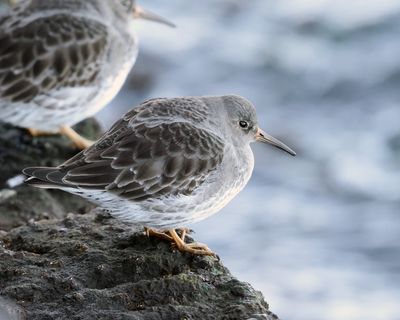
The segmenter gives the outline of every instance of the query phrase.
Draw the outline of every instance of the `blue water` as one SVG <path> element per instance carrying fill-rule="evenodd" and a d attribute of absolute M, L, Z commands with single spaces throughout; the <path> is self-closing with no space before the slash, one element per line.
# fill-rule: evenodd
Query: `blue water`
<path fill-rule="evenodd" d="M 171 29 L 144 22 L 137 23 L 141 44 L 141 53 L 137 64 L 124 89 L 108 108 L 101 112 L 100 118 L 107 127 L 127 109 L 150 97 L 236 93 L 245 96 L 255 104 L 264 130 L 284 141 L 299 153 L 295 159 L 266 146 L 254 146 L 256 165 L 251 182 L 237 198 L 217 215 L 193 226 L 196 239 L 207 244 L 218 253 L 235 276 L 250 283 L 264 294 L 272 311 L 287 320 L 355 320 L 400 319 L 400 31 L 400 1 L 345 0 L 261 0 L 241 1 L 237 0 L 169 1 L 153 0 L 145 2 L 147 7 L 173 20 L 179 28 Z"/>

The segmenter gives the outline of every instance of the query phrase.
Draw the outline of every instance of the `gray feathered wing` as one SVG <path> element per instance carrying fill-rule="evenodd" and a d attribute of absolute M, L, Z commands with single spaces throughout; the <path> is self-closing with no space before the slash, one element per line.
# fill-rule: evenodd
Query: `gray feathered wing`
<path fill-rule="evenodd" d="M 98 75 L 107 44 L 107 30 L 102 24 L 96 21 L 64 14 L 59 14 L 40 18 L 26 24 L 7 28 L 3 27 L 8 21 L 0 21 L 0 99 L 4 101 L 28 103 L 38 95 L 63 87 L 83 87 L 92 84 Z"/>
<path fill-rule="evenodd" d="M 156 198 L 173 195 L 189 195 L 200 185 L 205 181 L 221 162 L 223 157 L 224 144 L 220 138 L 206 130 L 197 127 L 186 122 L 164 123 L 154 127 L 143 124 L 132 127 L 124 120 L 120 120 L 113 128 L 94 145 L 88 149 L 83 151 L 57 168 L 29 168 L 24 170 L 24 174 L 34 177 L 27 180 L 29 184 L 45 187 L 66 188 L 77 188 L 108 191 L 122 198 L 137 201 L 145 200 L 150 197 Z"/>

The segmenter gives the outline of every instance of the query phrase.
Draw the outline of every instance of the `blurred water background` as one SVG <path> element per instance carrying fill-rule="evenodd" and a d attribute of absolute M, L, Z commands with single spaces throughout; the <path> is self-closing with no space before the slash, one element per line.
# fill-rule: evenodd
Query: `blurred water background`
<path fill-rule="evenodd" d="M 239 278 L 247 281 L 263 292 L 272 310 L 285 320 L 382 319 L 391 320 L 400 319 L 400 1 L 390 0 L 235 0 L 169 1 L 154 0 L 145 2 L 145 7 L 171 19 L 179 26 L 176 30 L 145 22 L 136 23 L 142 46 L 138 63 L 120 94 L 99 116 L 106 128 L 126 110 L 147 98 L 234 93 L 245 96 L 257 106 L 260 122 L 266 131 L 284 141 L 299 153 L 295 159 L 267 146 L 254 146 L 256 165 L 252 179 L 246 189 L 220 213 L 194 226 L 196 239 L 207 244 L 220 255 L 227 267 Z"/>

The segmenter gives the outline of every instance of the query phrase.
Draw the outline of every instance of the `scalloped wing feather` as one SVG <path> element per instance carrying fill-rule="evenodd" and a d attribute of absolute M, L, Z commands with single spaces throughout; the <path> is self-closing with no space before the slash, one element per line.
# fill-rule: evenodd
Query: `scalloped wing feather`
<path fill-rule="evenodd" d="M 89 189 L 93 187 L 103 189 L 127 199 L 138 201 L 153 197 L 188 195 L 195 191 L 218 166 L 222 162 L 224 146 L 222 140 L 210 132 L 192 125 L 186 122 L 177 122 L 160 125 L 156 127 L 147 127 L 143 124 L 133 128 L 128 126 L 126 122 L 119 123 L 129 130 L 122 130 L 122 134 L 110 139 L 113 135 L 113 129 L 94 146 L 76 156 L 75 160 L 66 162 L 59 170 L 65 173 L 62 179 L 63 183 L 69 186 Z"/>

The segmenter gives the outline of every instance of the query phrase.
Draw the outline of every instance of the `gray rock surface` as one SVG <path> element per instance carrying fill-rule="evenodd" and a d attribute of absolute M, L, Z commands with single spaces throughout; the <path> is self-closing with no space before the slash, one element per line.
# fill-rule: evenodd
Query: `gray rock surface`
<path fill-rule="evenodd" d="M 172 249 L 169 243 L 148 237 L 139 231 L 133 232 L 132 226 L 124 224 L 115 219 L 91 213 L 83 215 L 70 214 L 62 220 L 44 220 L 14 229 L 1 235 L 0 258 L 0 295 L 16 301 L 25 310 L 28 319 L 220 319 L 277 319 L 268 312 L 268 307 L 261 294 L 233 277 L 225 267 L 214 257 L 202 257 L 183 254 Z"/>
<path fill-rule="evenodd" d="M 58 136 L 31 138 L 24 130 L 0 125 L 0 319 L 31 319 L 35 320 L 60 319 L 195 319 L 278 319 L 270 311 L 261 293 L 256 291 L 248 284 L 235 279 L 219 260 L 213 257 L 193 256 L 175 251 L 169 243 L 145 236 L 141 229 L 116 220 L 96 209 L 86 213 L 92 206 L 80 198 L 66 193 L 20 186 L 14 189 L 5 187 L 5 181 L 17 174 L 24 167 L 32 165 L 57 165 L 77 152 L 66 139 Z M 86 128 L 93 128 L 93 124 L 88 124 Z"/>

